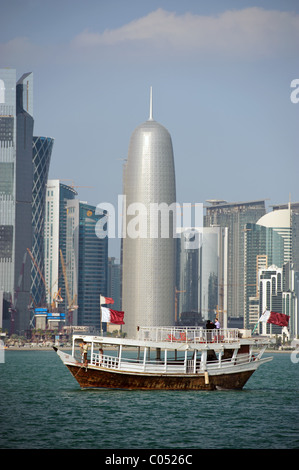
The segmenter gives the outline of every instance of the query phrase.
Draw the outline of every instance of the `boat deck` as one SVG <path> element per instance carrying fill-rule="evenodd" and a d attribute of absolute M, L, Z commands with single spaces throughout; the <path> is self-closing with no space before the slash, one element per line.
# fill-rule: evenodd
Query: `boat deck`
<path fill-rule="evenodd" d="M 134 373 L 176 374 L 197 374 L 206 370 L 215 371 L 218 369 L 229 368 L 233 368 L 238 365 L 249 363 L 254 360 L 254 356 L 250 354 L 242 354 L 238 356 L 227 359 L 222 359 L 221 356 L 214 360 L 206 361 L 202 362 L 200 357 L 198 357 L 191 359 L 186 355 L 186 359 L 176 360 L 149 360 L 139 360 L 127 358 L 121 358 L 108 355 L 101 356 L 97 353 L 93 353 L 88 364 L 91 366 L 99 367 L 105 369 L 109 369 Z"/>
<path fill-rule="evenodd" d="M 164 342 L 173 343 L 187 343 L 198 344 L 209 343 L 234 342 L 239 340 L 239 331 L 237 328 L 223 329 L 225 328 L 208 330 L 202 327 L 194 327 L 192 328 L 188 327 L 184 328 L 170 327 L 141 327 L 138 332 L 138 338 L 142 341 Z"/>

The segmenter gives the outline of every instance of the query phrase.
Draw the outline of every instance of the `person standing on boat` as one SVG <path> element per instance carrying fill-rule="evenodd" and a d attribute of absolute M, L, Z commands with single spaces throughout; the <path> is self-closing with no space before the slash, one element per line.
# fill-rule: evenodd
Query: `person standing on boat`
<path fill-rule="evenodd" d="M 207 341 L 210 342 L 212 338 L 212 334 L 211 330 L 215 328 L 214 322 L 213 324 L 210 320 L 207 320 L 206 326 L 207 334 Z"/>
<path fill-rule="evenodd" d="M 102 347 L 100 347 L 99 350 L 99 365 L 101 365 L 103 361 L 103 357 L 104 353 Z"/>
<path fill-rule="evenodd" d="M 207 330 L 210 330 L 215 328 L 215 324 L 209 320 L 207 320 L 206 327 Z"/>
<path fill-rule="evenodd" d="M 83 363 L 84 363 L 86 367 L 87 365 L 87 356 L 88 348 L 88 344 L 84 341 L 85 342 L 81 343 L 80 347 L 83 358 Z"/>
<path fill-rule="evenodd" d="M 217 317 L 216 316 L 215 323 L 214 321 L 216 331 L 215 334 L 216 332 L 215 336 L 215 340 L 218 342 L 219 335 L 220 323 Z"/>

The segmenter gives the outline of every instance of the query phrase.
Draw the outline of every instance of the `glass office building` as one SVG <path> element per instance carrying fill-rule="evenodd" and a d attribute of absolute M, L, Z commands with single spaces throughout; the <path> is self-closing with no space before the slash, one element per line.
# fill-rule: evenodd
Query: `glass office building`
<path fill-rule="evenodd" d="M 256 223 L 265 213 L 265 200 L 260 200 L 254 201 L 229 203 L 225 201 L 212 200 L 208 201 L 211 205 L 206 208 L 205 227 L 216 225 L 228 228 L 228 277 L 227 282 L 228 292 L 227 317 L 242 317 L 244 309 L 244 228 L 246 223 Z"/>
<path fill-rule="evenodd" d="M 178 306 L 177 319 L 182 325 L 182 322 L 197 322 L 201 321 L 205 322 L 209 319 L 214 321 L 216 314 L 218 317 L 222 327 L 227 327 L 227 247 L 228 229 L 224 227 L 215 227 L 193 228 L 193 232 L 197 232 L 198 238 L 198 248 L 194 248 L 184 240 L 184 233 L 178 240 L 178 260 L 177 262 L 179 275 L 177 281 L 178 289 L 176 293 Z"/>
<path fill-rule="evenodd" d="M 253 328 L 257 321 L 260 315 L 258 299 L 259 299 L 259 279 L 258 274 L 261 269 L 266 269 L 272 265 L 283 266 L 284 254 L 284 242 L 282 236 L 277 232 L 271 228 L 256 224 L 245 224 L 244 235 L 244 328 Z"/>
<path fill-rule="evenodd" d="M 24 334 L 29 327 L 30 321 L 30 314 L 28 308 L 30 300 L 31 278 L 31 263 L 27 254 L 27 248 L 32 249 L 32 190 L 33 178 L 32 145 L 34 120 L 33 119 L 33 73 L 24 74 L 16 84 L 16 70 L 5 68 L 0 70 L 0 286 L 1 296 L 10 307 L 9 318 L 3 318 L 3 303 L 0 307 L 0 313 L 1 327 L 15 333 Z"/>
<path fill-rule="evenodd" d="M 41 277 L 40 272 L 44 274 L 44 227 L 46 196 L 46 186 L 50 162 L 54 139 L 47 137 L 33 137 L 33 179 L 32 202 L 32 226 L 33 232 L 32 253 L 37 264 L 32 263 L 31 274 L 31 291 L 32 301 L 34 306 L 40 306 L 44 304 L 46 300 L 46 292 L 44 283 Z"/>
<path fill-rule="evenodd" d="M 100 238 L 98 231 L 99 225 L 96 224 L 104 215 L 103 211 L 98 212 L 94 206 L 75 200 L 69 200 L 67 206 L 66 243 L 66 268 L 69 292 L 68 296 L 71 302 L 78 308 L 69 313 L 68 324 L 83 326 L 100 331 L 101 322 L 100 317 L 100 295 L 107 296 L 108 288 L 108 237 Z"/>

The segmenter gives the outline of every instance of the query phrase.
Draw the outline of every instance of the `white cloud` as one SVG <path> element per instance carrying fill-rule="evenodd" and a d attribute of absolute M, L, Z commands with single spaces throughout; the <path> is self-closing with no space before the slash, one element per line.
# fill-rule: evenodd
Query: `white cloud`
<path fill-rule="evenodd" d="M 76 48 L 93 49 L 110 46 L 132 45 L 138 43 L 165 52 L 165 48 L 173 52 L 196 53 L 221 53 L 232 56 L 250 55 L 255 56 L 265 56 L 289 50 L 294 50 L 299 41 L 299 15 L 288 12 L 270 11 L 255 7 L 242 10 L 227 11 L 217 16 L 204 16 L 188 13 L 179 16 L 174 13 L 159 9 L 142 18 L 133 21 L 117 29 L 111 30 L 106 30 L 102 33 L 96 33 L 88 31 L 84 31 L 73 40 L 72 46 Z"/>
<path fill-rule="evenodd" d="M 25 37 L 17 37 L 6 43 L 0 44 L 0 52 L 1 62 L 7 66 L 42 63 L 50 61 L 53 65 L 57 63 L 65 64 L 72 63 L 89 62 L 98 59 L 103 61 L 105 57 L 113 59 L 122 57 L 126 60 L 131 57 L 135 60 L 141 61 L 143 57 L 147 60 L 152 57 L 164 60 L 171 57 L 177 60 L 184 58 L 201 56 L 212 57 L 255 59 L 274 56 L 297 55 L 297 46 L 299 42 L 299 14 L 270 10 L 255 7 L 241 10 L 227 11 L 216 16 L 206 16 L 187 13 L 180 15 L 160 9 L 150 13 L 146 16 L 130 22 L 117 29 L 108 29 L 100 33 L 86 30 L 72 39 L 69 43 L 40 45 Z"/>

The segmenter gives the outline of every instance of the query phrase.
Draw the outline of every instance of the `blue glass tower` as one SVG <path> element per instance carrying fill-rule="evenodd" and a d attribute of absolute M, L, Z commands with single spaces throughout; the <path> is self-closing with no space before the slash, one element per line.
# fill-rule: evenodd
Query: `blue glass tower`
<path fill-rule="evenodd" d="M 46 296 L 44 283 L 40 275 L 40 272 L 44 273 L 44 222 L 45 214 L 46 192 L 46 186 L 50 162 L 54 139 L 47 137 L 33 137 L 33 179 L 32 202 L 32 226 L 33 232 L 32 253 L 37 264 L 32 264 L 31 275 L 31 293 L 33 305 L 40 306 L 45 302 Z"/>
<path fill-rule="evenodd" d="M 66 258 L 67 274 L 70 299 L 77 299 L 78 310 L 73 312 L 72 325 L 86 326 L 90 328 L 100 329 L 100 295 L 107 295 L 108 283 L 108 237 L 103 238 L 97 237 L 96 224 L 104 215 L 101 211 L 100 215 L 94 206 L 74 200 L 69 200 L 67 206 L 67 226 L 66 249 Z"/>

